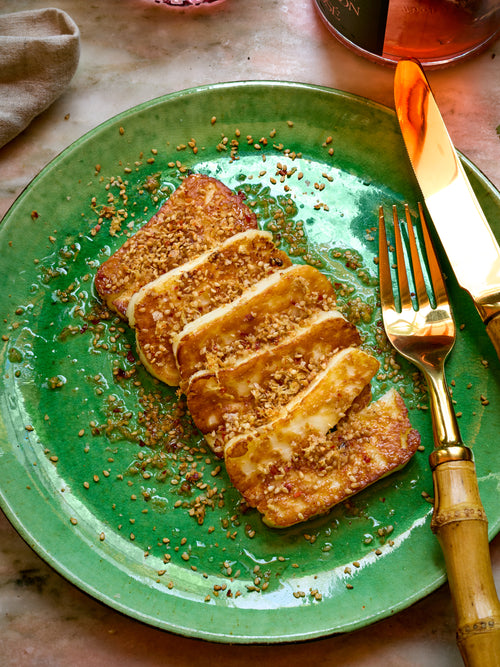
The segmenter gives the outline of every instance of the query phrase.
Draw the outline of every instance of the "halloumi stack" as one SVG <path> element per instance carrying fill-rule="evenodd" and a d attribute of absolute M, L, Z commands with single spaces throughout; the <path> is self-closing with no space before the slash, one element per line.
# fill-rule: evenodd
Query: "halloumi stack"
<path fill-rule="evenodd" d="M 308 387 L 318 373 L 325 368 L 330 358 L 340 349 L 360 344 L 361 340 L 356 328 L 337 311 L 319 311 L 311 319 L 310 323 L 293 331 L 275 346 L 264 348 L 237 361 L 228 367 L 215 371 L 200 371 L 191 377 L 186 392 L 188 409 L 194 421 L 213 450 L 220 456 L 223 452 L 225 443 L 238 434 L 255 428 L 274 418 L 286 403 L 301 391 Z"/>
<path fill-rule="evenodd" d="M 163 275 L 143 287 L 131 297 L 127 310 L 128 323 L 135 328 L 137 350 L 147 370 L 155 377 L 171 386 L 179 385 L 180 379 L 172 346 L 172 337 L 180 332 L 189 323 L 220 306 L 231 302 L 251 286 L 280 269 L 290 266 L 291 262 L 288 256 L 274 245 L 271 232 L 249 230 L 232 236 L 211 250 Z"/>
<path fill-rule="evenodd" d="M 195 174 L 187 177 L 151 219 L 122 245 L 113 255 L 99 267 L 94 283 L 99 294 L 109 307 L 125 318 L 130 297 L 143 286 L 165 273 L 203 253 L 231 236 L 244 230 L 257 228 L 256 216 L 243 202 L 244 196 L 233 192 L 218 180 L 201 174 Z"/>
<path fill-rule="evenodd" d="M 334 506 L 390 473 L 404 466 L 414 454 L 420 442 L 420 435 L 411 426 L 403 400 L 397 391 L 393 389 L 360 411 L 352 411 L 331 430 L 332 418 L 323 411 L 305 411 L 301 405 L 285 414 L 281 419 L 251 433 L 236 437 L 226 447 L 226 465 L 230 478 L 250 506 L 256 507 L 268 525 L 280 528 L 288 527 L 327 512 Z M 333 391 L 336 386 L 328 381 L 312 390 L 313 394 L 329 388 Z"/>
<path fill-rule="evenodd" d="M 335 305 L 335 293 L 329 279 L 316 269 L 308 265 L 293 265 L 255 284 L 243 293 L 240 297 L 229 304 L 220 307 L 190 323 L 177 335 L 173 337 L 173 345 L 181 380 L 181 388 L 185 390 L 190 377 L 199 370 L 218 370 L 253 351 L 276 345 L 291 331 L 304 324 L 316 313 L 322 310 L 332 310 Z"/>
<path fill-rule="evenodd" d="M 216 453 L 224 456 L 229 477 L 249 505 L 258 509 L 269 526 L 288 527 L 322 513 L 408 462 L 421 439 L 412 427 L 402 398 L 393 389 L 371 404 L 371 383 L 380 362 L 359 347 L 361 340 L 356 328 L 335 311 L 335 292 L 328 278 L 310 265 L 291 265 L 291 260 L 274 246 L 270 233 L 257 231 L 256 217 L 238 196 L 217 180 L 200 174 L 189 176 L 150 221 L 100 266 L 94 284 L 103 300 L 135 328 L 138 353 L 148 372 L 170 385 L 181 385 L 194 421 Z"/>

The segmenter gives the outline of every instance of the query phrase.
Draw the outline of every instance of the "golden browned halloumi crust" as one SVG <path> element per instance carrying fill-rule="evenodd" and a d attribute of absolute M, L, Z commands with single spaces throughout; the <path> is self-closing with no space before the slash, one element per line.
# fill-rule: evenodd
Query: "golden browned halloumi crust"
<path fill-rule="evenodd" d="M 172 386 L 178 385 L 180 380 L 172 347 L 172 336 L 180 332 L 190 322 L 224 304 L 229 303 L 241 295 L 244 290 L 280 269 L 291 265 L 291 260 L 284 252 L 276 248 L 269 232 L 250 230 L 232 236 L 211 250 L 165 274 L 140 289 L 130 300 L 127 312 L 130 325 L 135 328 L 137 349 L 146 369 L 155 377 Z"/>
<path fill-rule="evenodd" d="M 411 426 L 405 404 L 396 390 L 392 389 L 381 398 L 358 412 L 352 413 L 338 424 L 336 430 L 322 433 L 313 428 L 301 430 L 288 451 L 281 445 L 269 445 L 269 434 L 262 432 L 248 446 L 247 451 L 237 443 L 233 444 L 234 455 L 245 458 L 239 462 L 230 455 L 227 460 L 228 470 L 236 469 L 235 482 L 249 505 L 256 507 L 267 524 L 276 527 L 287 527 L 327 512 L 335 505 L 403 466 L 410 460 L 420 443 L 420 435 Z M 264 450 L 268 450 L 265 458 L 258 455 Z"/>
<path fill-rule="evenodd" d="M 97 291 L 106 304 L 124 318 L 130 297 L 143 286 L 176 267 L 208 250 L 232 235 L 248 229 L 257 229 L 256 215 L 243 203 L 243 196 L 234 193 L 216 179 L 200 174 L 195 174 L 187 177 L 155 215 L 102 265 L 97 272 L 95 283 Z"/>
<path fill-rule="evenodd" d="M 335 305 L 335 293 L 329 280 L 318 270 L 308 265 L 294 265 L 258 282 L 247 290 L 237 299 L 226 306 L 222 306 L 190 323 L 173 340 L 174 351 L 181 378 L 181 387 L 185 389 L 184 385 L 195 372 L 202 369 L 213 370 L 224 367 L 238 358 L 264 347 L 270 347 L 277 344 L 292 330 L 302 325 L 319 310 L 332 310 Z"/>
<path fill-rule="evenodd" d="M 355 400 L 379 369 L 379 362 L 373 357 L 357 347 L 349 347 L 339 351 L 330 358 L 325 368 L 317 375 L 306 389 L 298 394 L 282 407 L 275 419 L 252 431 L 234 438 L 227 442 L 224 453 L 230 476 L 239 483 L 234 485 L 240 489 L 246 485 L 245 474 L 238 476 L 238 467 L 229 466 L 229 459 L 239 459 L 238 464 L 242 466 L 241 470 L 251 470 L 253 474 L 267 469 L 269 465 L 291 459 L 296 441 L 300 439 L 305 432 L 325 433 L 336 426 L 348 411 Z"/>
<path fill-rule="evenodd" d="M 320 371 L 325 368 L 331 356 L 342 348 L 360 344 L 360 337 L 355 327 L 337 311 L 321 311 L 314 316 L 308 325 L 290 333 L 282 342 L 271 348 L 264 348 L 217 372 L 201 371 L 191 377 L 186 394 L 188 408 L 196 425 L 205 436 L 208 443 L 217 454 L 222 454 L 226 442 L 240 433 L 253 429 L 274 418 L 283 406 L 302 390 L 306 388 Z"/>

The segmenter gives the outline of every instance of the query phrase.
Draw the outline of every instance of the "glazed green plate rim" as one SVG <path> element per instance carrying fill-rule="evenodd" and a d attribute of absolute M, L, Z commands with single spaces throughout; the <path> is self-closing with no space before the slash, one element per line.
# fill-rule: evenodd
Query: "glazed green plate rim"
<path fill-rule="evenodd" d="M 168 590 L 141 567 L 117 561 L 113 546 L 89 539 L 85 518 L 85 507 L 81 508 L 83 520 L 76 526 L 69 523 L 67 511 L 74 510 L 77 505 L 66 508 L 63 500 L 51 501 L 47 478 L 28 466 L 20 445 L 27 442 L 32 447 L 30 437 L 18 423 L 20 417 L 30 418 L 18 407 L 14 407 L 2 396 L 2 417 L 0 421 L 0 506 L 21 536 L 54 569 L 83 591 L 120 612 L 153 626 L 186 636 L 227 643 L 274 643 L 306 640 L 357 629 L 402 610 L 440 586 L 446 578 L 441 554 L 429 527 L 431 506 L 424 510 L 407 534 L 399 535 L 395 549 L 383 549 L 382 558 L 370 554 L 354 574 L 352 588 L 346 588 L 346 576 L 338 567 L 335 573 L 326 570 L 319 573 L 319 581 L 327 587 L 330 575 L 336 577 L 336 585 L 318 604 L 291 598 L 289 603 L 260 603 L 247 602 L 239 606 L 236 600 L 212 600 L 209 605 L 200 600 L 195 585 L 192 592 Z M 0 229 L 0 246 L 4 251 L 20 215 L 30 210 L 32 191 L 55 173 L 62 162 L 84 160 L 85 151 L 103 136 L 115 136 L 119 142 L 118 128 L 131 126 L 135 120 L 151 117 L 179 103 L 210 122 L 218 98 L 234 100 L 236 105 L 250 95 L 274 96 L 298 101 L 306 107 L 326 102 L 342 111 L 343 105 L 359 119 L 371 115 L 395 129 L 396 123 L 394 111 L 375 102 L 340 91 L 306 84 L 271 81 L 247 81 L 202 86 L 170 94 L 139 105 L 106 121 L 77 140 L 44 168 L 18 198 L 6 215 Z M 479 170 L 465 158 L 461 157 L 481 202 L 497 215 L 500 208 L 500 195 Z M 500 515 L 484 479 L 479 480 L 489 518 L 490 539 L 500 530 Z M 402 176 L 409 184 L 404 196 L 417 196 L 418 189 L 403 158 L 404 150 L 395 138 L 396 158 L 402 165 Z M 389 589 L 380 600 L 364 604 L 375 575 Z M 346 604 L 348 620 L 335 619 L 335 608 Z M 481 357 L 487 350 L 487 337 L 476 324 L 481 342 Z M 7 372 L 8 364 L 4 346 L 0 359 L 2 374 Z M 404 575 L 394 590 L 392 584 L 394 573 L 399 571 Z M 218 109 L 217 124 L 223 117 L 223 109 Z M 83 550 L 85 563 L 75 555 Z M 412 574 L 408 577 L 407 566 L 411 562 Z M 288 112 L 293 119 L 295 111 L 291 107 Z"/>

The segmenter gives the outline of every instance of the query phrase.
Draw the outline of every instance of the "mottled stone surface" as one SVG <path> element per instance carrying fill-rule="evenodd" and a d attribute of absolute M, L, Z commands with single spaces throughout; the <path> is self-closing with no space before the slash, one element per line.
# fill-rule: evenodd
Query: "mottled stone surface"
<path fill-rule="evenodd" d="M 321 22 L 311 0 L 230 0 L 209 11 L 170 11 L 147 0 L 114 0 L 83 2 L 79 0 L 58 0 L 57 6 L 70 14 L 81 30 L 81 56 L 79 68 L 65 93 L 20 135 L 0 150 L 0 217 L 37 172 L 70 143 L 106 119 L 134 105 L 164 94 L 201 84 L 239 80 L 286 80 L 323 85 L 345 90 L 392 106 L 393 71 L 362 60 L 335 41 Z M 354 633 L 292 646 L 222 646 L 179 637 L 140 624 L 96 602 L 55 573 L 23 541 L 0 512 L 0 663 L 6 667 L 17 665 L 43 667 L 119 665 L 123 667 L 156 665 L 182 667 L 203 664 L 224 667 L 259 664 L 263 667 L 282 667 L 301 664 L 399 667 L 433 665 L 450 667 L 462 664 L 454 639 L 453 613 L 447 585 L 398 615 Z M 496 186 L 500 188 L 500 139 L 495 128 L 500 125 L 500 56 L 498 43 L 477 58 L 455 67 L 428 74 L 455 145 L 479 167 Z M 0 13 L 48 6 L 41 0 L 0 1 Z M 491 544 L 497 584 L 500 588 L 500 537 Z"/>

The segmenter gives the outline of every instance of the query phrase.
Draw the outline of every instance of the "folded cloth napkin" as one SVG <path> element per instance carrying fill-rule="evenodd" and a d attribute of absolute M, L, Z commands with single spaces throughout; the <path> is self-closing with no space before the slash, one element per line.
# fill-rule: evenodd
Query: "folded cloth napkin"
<path fill-rule="evenodd" d="M 76 71 L 79 58 L 79 29 L 72 19 L 64 12 L 54 7 L 40 10 L 26 11 L 0 15 L 0 148 L 29 125 L 32 120 L 49 106 L 64 90 Z"/>

